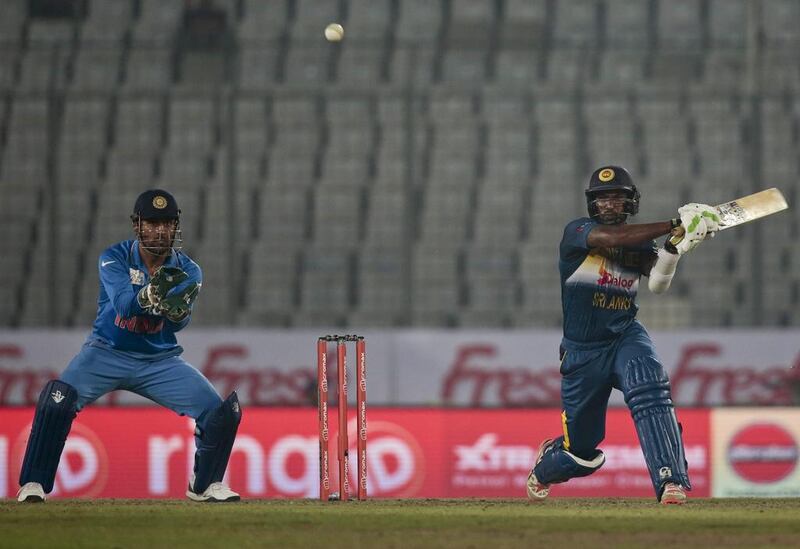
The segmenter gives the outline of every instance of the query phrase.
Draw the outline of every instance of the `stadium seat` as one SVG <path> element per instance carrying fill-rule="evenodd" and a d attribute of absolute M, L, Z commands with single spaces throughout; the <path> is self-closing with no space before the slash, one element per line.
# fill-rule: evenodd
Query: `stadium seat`
<path fill-rule="evenodd" d="M 658 35 L 658 45 L 660 49 L 671 51 L 680 50 L 697 50 L 703 45 L 704 37 L 704 19 L 700 0 L 660 0 L 657 5 L 657 11 L 656 15 Z"/>
<path fill-rule="evenodd" d="M 654 20 L 655 16 L 651 11 L 652 3 L 635 0 L 606 0 L 606 18 L 605 35 L 610 49 L 626 48 L 635 51 L 645 50 L 651 47 L 651 42 L 654 35 Z"/>

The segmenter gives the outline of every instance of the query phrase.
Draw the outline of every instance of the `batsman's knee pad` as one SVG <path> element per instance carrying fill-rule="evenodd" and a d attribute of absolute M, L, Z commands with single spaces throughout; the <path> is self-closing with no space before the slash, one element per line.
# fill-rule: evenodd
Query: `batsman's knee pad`
<path fill-rule="evenodd" d="M 58 380 L 50 380 L 40 394 L 20 474 L 20 486 L 30 482 L 39 482 L 47 494 L 52 491 L 57 469 L 64 446 L 73 421 L 77 414 L 77 406 L 78 394 L 76 389 L 70 385 Z"/>
<path fill-rule="evenodd" d="M 219 407 L 210 411 L 197 422 L 196 432 L 197 448 L 194 469 L 195 478 L 192 488 L 195 493 L 203 493 L 212 482 L 218 482 L 222 480 L 228 463 L 242 414 L 237 394 L 233 392 Z"/>
<path fill-rule="evenodd" d="M 587 476 L 598 470 L 605 462 L 605 456 L 602 451 L 596 450 L 592 459 L 585 459 L 577 456 L 566 450 L 559 444 L 555 444 L 550 448 L 546 449 L 541 460 L 535 467 L 534 472 L 538 480 L 544 484 L 551 484 L 565 482 L 572 478 Z"/>
<path fill-rule="evenodd" d="M 680 427 L 677 421 L 671 397 L 669 380 L 661 364 L 652 355 L 633 358 L 627 365 L 625 400 L 631 412 L 656 494 L 659 499 L 665 482 L 675 482 L 691 490 Z"/>

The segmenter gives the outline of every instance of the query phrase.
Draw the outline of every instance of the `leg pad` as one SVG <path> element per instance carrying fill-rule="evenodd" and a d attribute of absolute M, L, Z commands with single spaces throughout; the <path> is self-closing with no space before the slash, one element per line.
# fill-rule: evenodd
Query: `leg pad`
<path fill-rule="evenodd" d="M 230 456 L 242 415 L 241 409 L 236 392 L 233 392 L 220 406 L 206 413 L 204 417 L 198 420 L 196 431 L 197 450 L 195 456 L 194 473 L 195 477 L 192 489 L 195 493 L 202 494 L 210 484 L 222 481 Z"/>
<path fill-rule="evenodd" d="M 675 413 L 671 397 L 669 381 L 661 365 L 653 356 L 636 357 L 628 363 L 625 399 L 630 409 L 655 491 L 659 500 L 665 483 L 674 481 L 687 489 L 691 489 L 681 432 Z"/>
<path fill-rule="evenodd" d="M 77 414 L 76 408 L 78 397 L 77 389 L 59 380 L 50 380 L 40 394 L 21 470 L 19 482 L 21 486 L 29 482 L 36 482 L 42 485 L 46 494 L 52 491 L 58 465 L 72 423 Z"/>
<path fill-rule="evenodd" d="M 587 476 L 598 470 L 605 462 L 605 456 L 602 451 L 596 450 L 593 458 L 588 460 L 579 457 L 564 449 L 561 442 L 557 440 L 546 448 L 541 460 L 533 469 L 538 481 L 543 484 L 551 484 L 565 482 L 572 478 Z"/>

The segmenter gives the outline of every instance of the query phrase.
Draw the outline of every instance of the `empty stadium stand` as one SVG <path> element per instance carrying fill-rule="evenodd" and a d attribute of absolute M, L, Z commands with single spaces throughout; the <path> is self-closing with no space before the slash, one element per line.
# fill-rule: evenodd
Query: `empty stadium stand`
<path fill-rule="evenodd" d="M 586 212 L 583 190 L 593 168 L 606 162 L 628 166 L 642 193 L 641 221 L 668 218 L 686 201 L 718 203 L 771 186 L 782 188 L 791 204 L 797 204 L 800 167 L 800 3 L 793 0 L 586 0 L 563 2 L 552 0 L 214 0 L 211 4 L 224 12 L 229 39 L 199 50 L 182 38 L 186 12 L 204 3 L 173 0 L 86 0 L 87 10 L 66 18 L 31 15 L 27 0 L 4 0 L 0 22 L 0 277 L 0 317 L 4 326 L 86 326 L 94 317 L 97 288 L 96 256 L 103 247 L 131 235 L 128 215 L 138 192 L 159 185 L 173 191 L 183 211 L 184 249 L 202 264 L 206 280 L 194 320 L 198 325 L 283 326 L 558 326 L 561 318 L 557 270 L 558 242 L 565 222 Z M 800 270 L 796 250 L 800 213 L 797 207 L 772 219 L 724 233 L 684 260 L 670 296 L 641 295 L 643 317 L 652 327 L 797 325 L 800 321 Z M 347 31 L 341 43 L 326 43 L 321 30 L 330 21 L 340 21 Z"/>

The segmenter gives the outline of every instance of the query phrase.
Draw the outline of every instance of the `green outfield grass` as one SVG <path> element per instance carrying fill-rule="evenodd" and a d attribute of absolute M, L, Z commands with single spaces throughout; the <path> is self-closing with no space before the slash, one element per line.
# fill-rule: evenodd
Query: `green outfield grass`
<path fill-rule="evenodd" d="M 281 547 L 438 547 L 497 548 L 512 547 L 664 547 L 713 549 L 719 547 L 800 547 L 800 499 L 757 499 L 735 500 L 694 499 L 684 506 L 661 506 L 648 499 L 553 499 L 536 505 L 523 500 L 466 500 L 384 500 L 327 504 L 305 500 L 254 500 L 231 504 L 199 504 L 186 501 L 123 500 L 51 501 L 44 504 L 21 505 L 11 500 L 0 501 L 0 547 L 91 547 L 118 548 Z"/>

